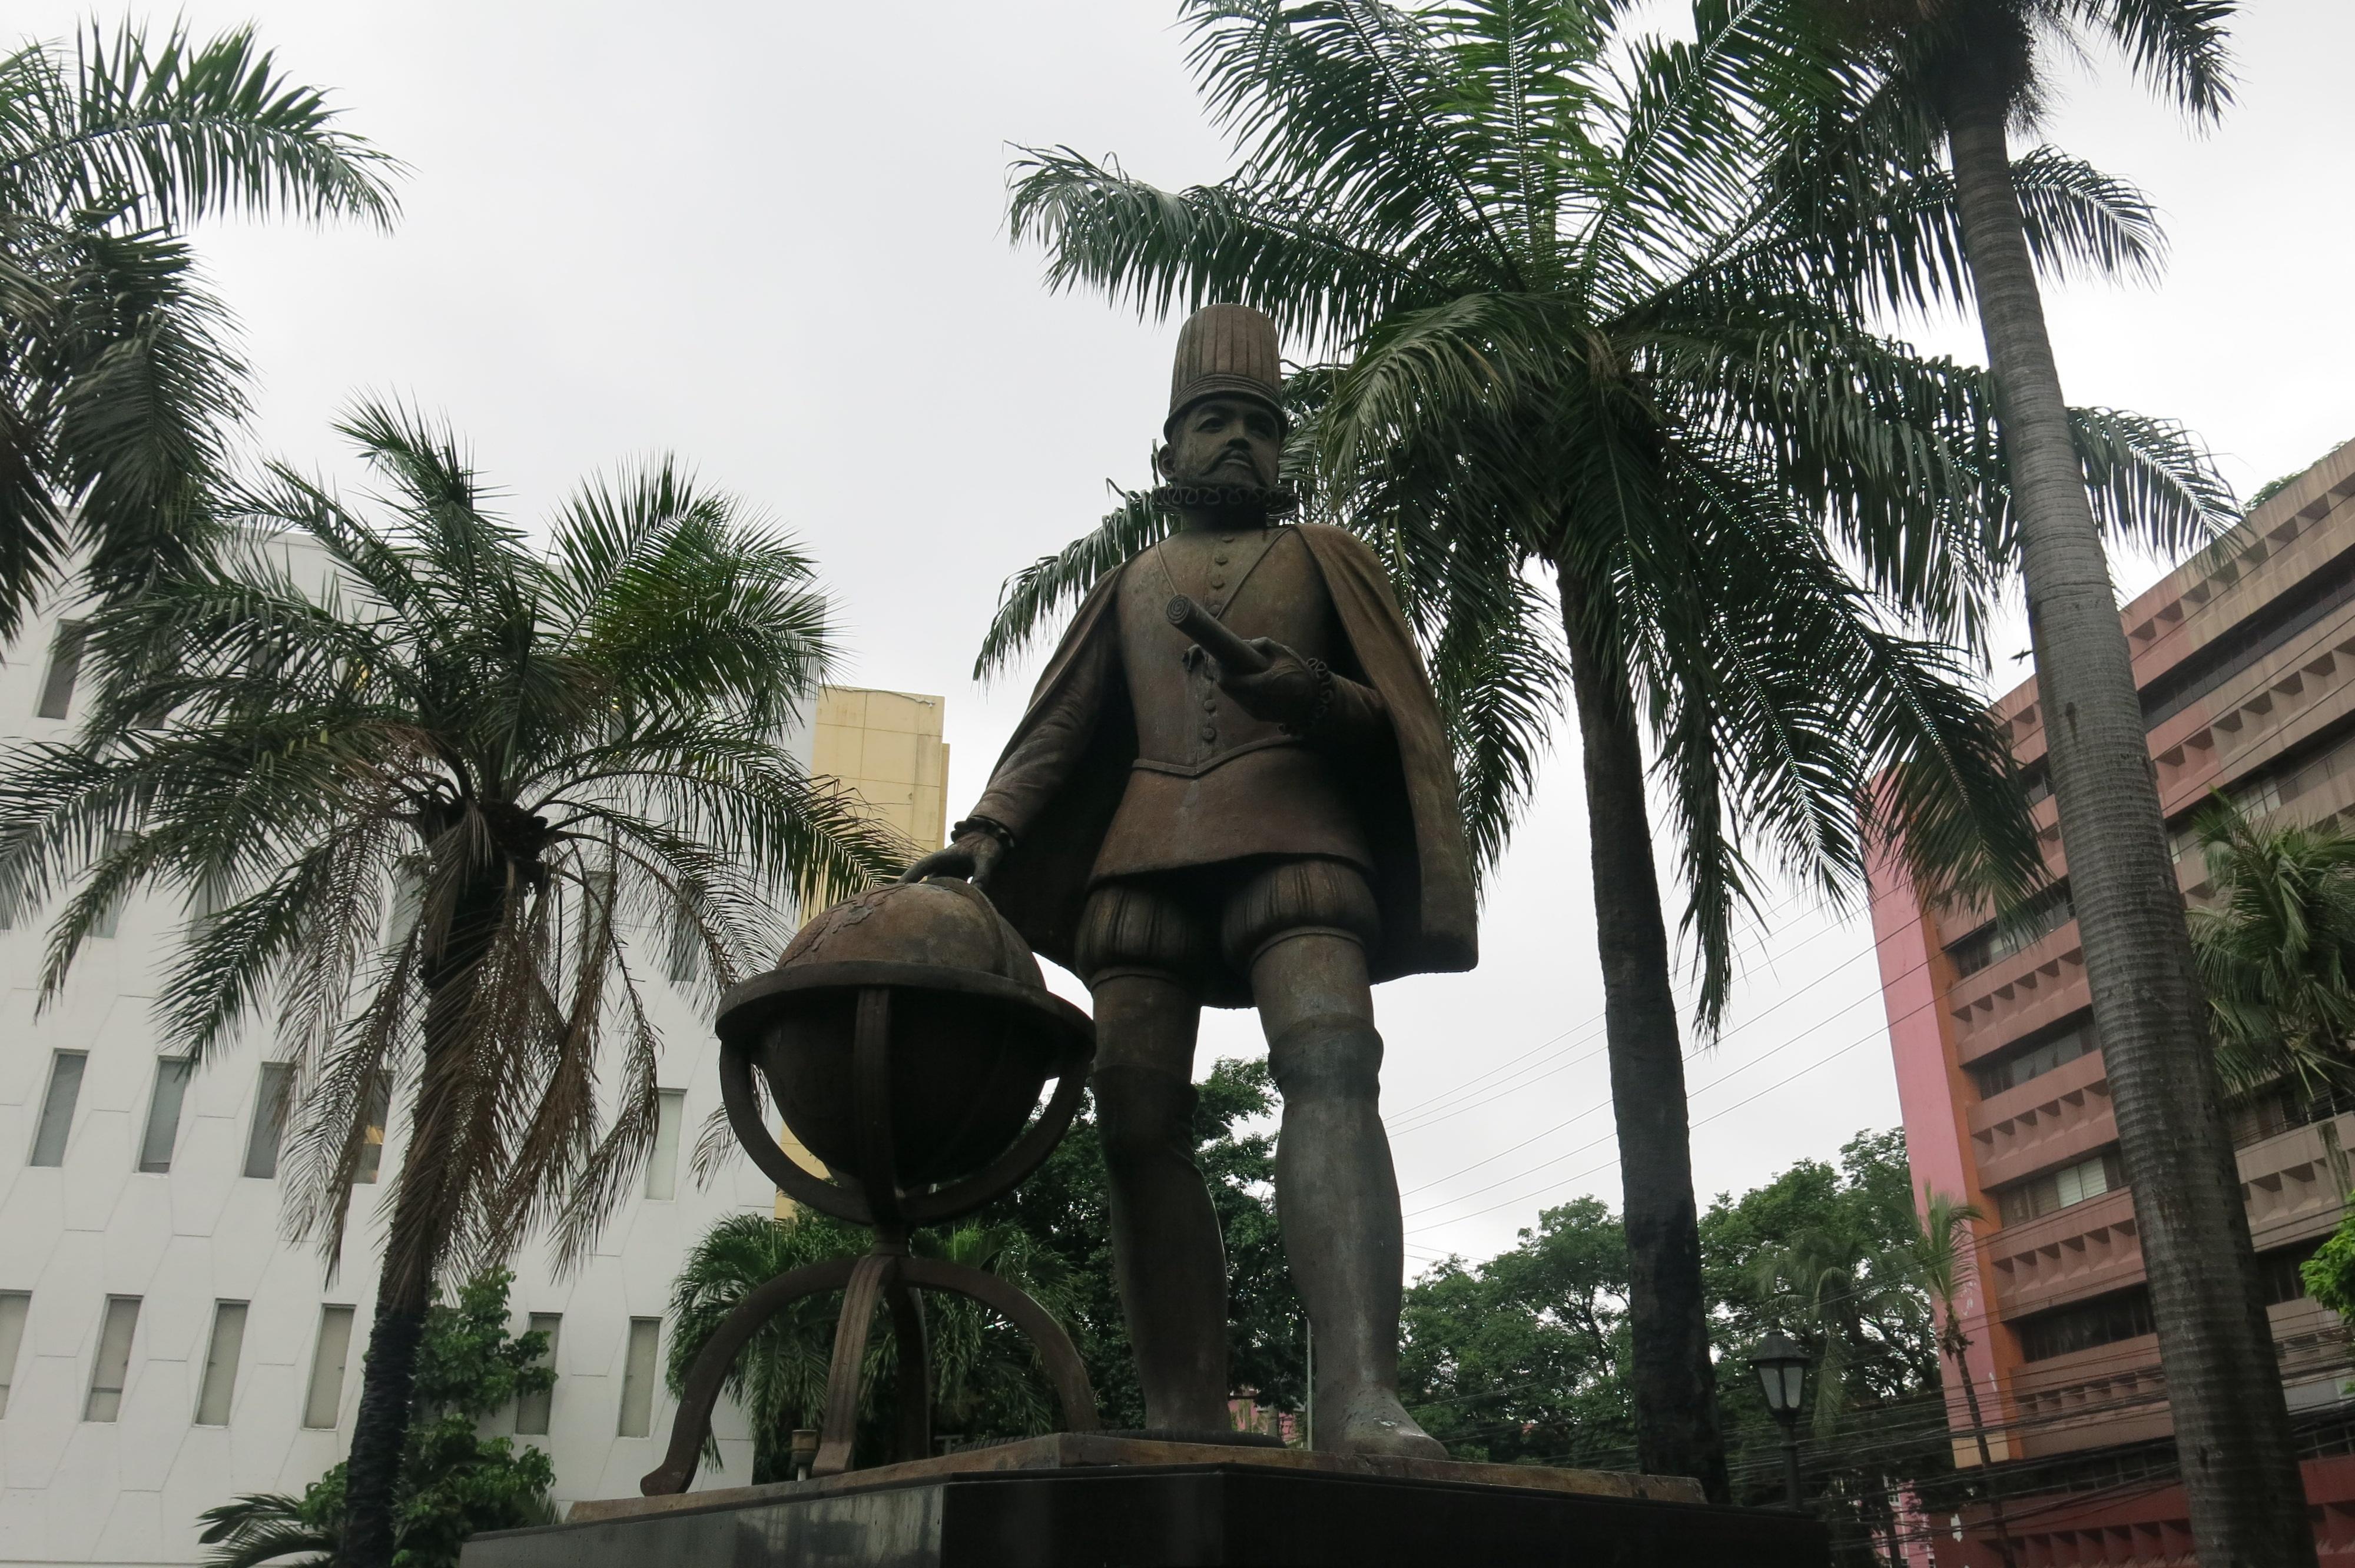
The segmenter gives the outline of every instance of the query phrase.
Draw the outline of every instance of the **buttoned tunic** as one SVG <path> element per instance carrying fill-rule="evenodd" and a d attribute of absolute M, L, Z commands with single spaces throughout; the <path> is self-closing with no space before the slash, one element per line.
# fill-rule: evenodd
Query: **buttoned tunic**
<path fill-rule="evenodd" d="M 1383 723 L 1380 699 L 1348 672 L 1348 654 L 1324 578 L 1295 528 L 1179 531 L 1127 562 L 1114 588 L 1116 626 L 1034 726 L 1030 744 L 1008 752 L 975 811 L 1021 833 L 1046 794 L 1069 773 L 1109 685 L 1121 683 L 1135 716 L 1137 750 L 1121 801 L 1092 869 L 1090 881 L 1201 867 L 1261 855 L 1324 855 L 1372 869 L 1363 827 L 1335 776 L 1336 750 L 1364 741 L 1366 726 Z M 1178 592 L 1188 595 L 1245 639 L 1264 637 L 1332 665 L 1351 688 L 1340 708 L 1356 717 L 1358 733 L 1305 740 L 1246 712 L 1216 683 L 1214 667 L 1166 617 L 1166 604 Z"/>

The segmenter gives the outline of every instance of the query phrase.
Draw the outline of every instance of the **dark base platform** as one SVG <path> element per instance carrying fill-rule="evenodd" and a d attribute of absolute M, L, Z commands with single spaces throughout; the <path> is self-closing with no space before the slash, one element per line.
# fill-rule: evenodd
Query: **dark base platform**
<path fill-rule="evenodd" d="M 474 1537 L 464 1549 L 463 1568 L 1212 1568 L 1237 1563 L 1300 1568 L 1430 1568 L 1487 1563 L 1599 1568 L 1825 1568 L 1828 1537 L 1817 1521 L 1775 1511 L 1707 1507 L 1691 1481 L 1595 1472 L 1398 1460 L 1065 1435 L 807 1482 L 576 1505 L 564 1525 Z"/>

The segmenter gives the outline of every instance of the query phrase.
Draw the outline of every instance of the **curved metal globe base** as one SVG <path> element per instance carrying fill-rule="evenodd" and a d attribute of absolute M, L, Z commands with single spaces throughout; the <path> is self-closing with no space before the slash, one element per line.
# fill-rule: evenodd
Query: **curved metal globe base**
<path fill-rule="evenodd" d="M 739 1140 L 785 1192 L 815 1208 L 877 1229 L 875 1248 L 859 1257 L 833 1259 L 790 1271 L 757 1287 L 725 1319 L 699 1352 L 686 1380 L 664 1463 L 640 1480 L 645 1496 L 677 1494 L 691 1485 L 728 1372 L 751 1338 L 774 1315 L 808 1296 L 843 1292 L 830 1364 L 820 1445 L 811 1475 L 830 1476 L 848 1469 L 856 1433 L 865 1354 L 878 1306 L 888 1306 L 898 1351 L 897 1444 L 900 1459 L 927 1458 L 931 1448 L 930 1361 L 919 1289 L 944 1290 L 970 1298 L 1007 1319 L 1035 1346 L 1057 1396 L 1066 1431 L 1095 1431 L 1100 1421 L 1083 1363 L 1069 1338 L 1044 1309 L 1012 1283 L 976 1268 L 908 1252 L 908 1227 L 968 1213 L 1010 1190 L 1050 1152 L 1076 1113 L 1092 1033 L 1082 1013 L 1049 993 L 1012 996 L 1015 987 L 986 976 L 947 976 L 929 966 L 864 963 L 824 966 L 762 978 L 733 991 L 720 1014 L 722 1098 Z M 895 1182 L 890 1105 L 890 1001 L 894 988 L 956 991 L 1037 1011 L 1044 1026 L 1065 1037 L 1056 1091 L 1036 1122 L 1000 1158 L 976 1175 L 927 1192 L 904 1193 Z M 794 997 L 837 988 L 858 991 L 853 1055 L 859 1180 L 842 1186 L 801 1169 L 783 1154 L 760 1118 L 749 1052 L 762 1019 Z"/>
<path fill-rule="evenodd" d="M 641 1492 L 648 1496 L 683 1493 L 693 1481 L 713 1411 L 731 1364 L 762 1323 L 798 1299 L 840 1289 L 844 1294 L 829 1370 L 825 1418 L 812 1476 L 830 1476 L 848 1469 L 859 1407 L 860 1374 L 876 1307 L 888 1303 L 900 1351 L 897 1457 L 917 1459 L 930 1456 L 929 1360 L 918 1288 L 951 1291 L 975 1299 L 1010 1320 L 1037 1348 L 1061 1409 L 1065 1430 L 1096 1431 L 1099 1417 L 1083 1363 L 1068 1336 L 1035 1301 L 1003 1279 L 966 1266 L 916 1256 L 883 1242 L 861 1257 L 836 1259 L 788 1272 L 757 1288 L 724 1320 L 700 1352 L 687 1376 L 664 1463 L 641 1479 Z"/>

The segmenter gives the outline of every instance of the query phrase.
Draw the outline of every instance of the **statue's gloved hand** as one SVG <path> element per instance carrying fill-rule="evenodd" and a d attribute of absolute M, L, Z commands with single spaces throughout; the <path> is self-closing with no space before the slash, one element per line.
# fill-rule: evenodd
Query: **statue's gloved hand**
<path fill-rule="evenodd" d="M 976 829 L 960 832 L 949 846 L 922 856 L 908 867 L 900 880 L 909 884 L 934 876 L 964 878 L 976 886 L 985 886 L 1007 847 L 998 835 L 989 831 Z"/>
<path fill-rule="evenodd" d="M 1219 685 L 1254 718 L 1295 728 L 1307 726 L 1326 703 L 1331 676 L 1287 646 L 1265 638 L 1250 639 L 1250 645 L 1268 661 L 1266 669 L 1248 674 L 1220 668 Z"/>

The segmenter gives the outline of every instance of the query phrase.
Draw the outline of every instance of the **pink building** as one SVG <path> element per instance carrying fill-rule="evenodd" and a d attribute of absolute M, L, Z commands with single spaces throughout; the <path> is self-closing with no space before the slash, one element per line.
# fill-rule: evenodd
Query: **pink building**
<path fill-rule="evenodd" d="M 1985 912 L 1922 907 L 1900 864 L 1878 866 L 1872 890 L 1876 944 L 1914 1182 L 1977 1203 L 1976 1266 L 1961 1304 L 1974 1344 L 1967 1361 L 2022 1566 L 2190 1563 L 2182 1492 L 2169 1483 L 2171 1423 L 2150 1319 L 2132 1193 L 2120 1180 L 2115 1130 L 2044 762 L 2043 717 L 2031 680 L 1994 705 L 2025 773 L 2056 885 L 2024 927 L 1998 929 Z M 2177 570 L 2123 610 L 2162 797 L 2188 899 L 2204 896 L 2204 865 L 2190 823 L 2219 789 L 2247 809 L 2309 821 L 2355 811 L 2355 442 L 2348 443 L 2260 504 L 2221 546 Z M 2236 1117 L 2239 1166 L 2289 1400 L 2306 1447 L 2306 1480 L 2325 1563 L 2355 1565 L 2355 1413 L 2346 1329 L 2303 1294 L 2296 1267 L 2339 1222 L 2355 1139 L 2355 1104 L 2314 1103 L 2286 1094 Z M 1977 1513 L 1928 1521 L 1939 1568 L 1995 1568 L 2000 1562 Z M 1958 1467 L 1979 1466 L 1963 1392 L 1949 1368 L 1946 1404 Z"/>

